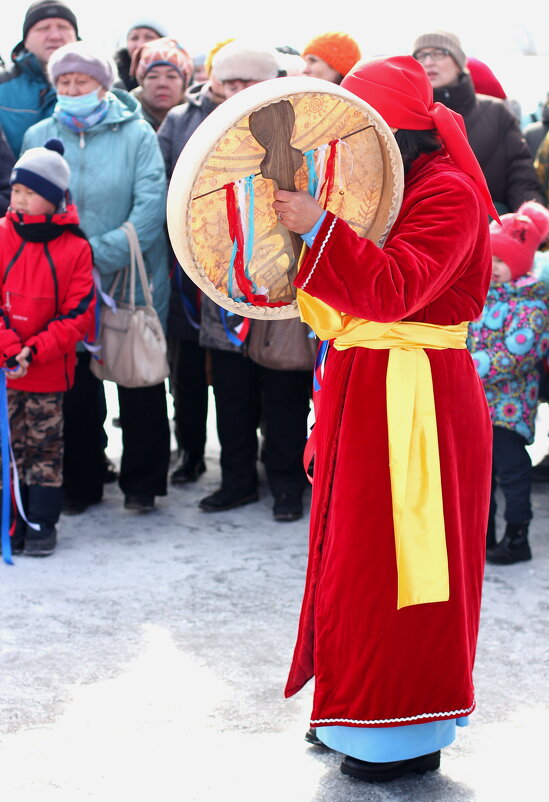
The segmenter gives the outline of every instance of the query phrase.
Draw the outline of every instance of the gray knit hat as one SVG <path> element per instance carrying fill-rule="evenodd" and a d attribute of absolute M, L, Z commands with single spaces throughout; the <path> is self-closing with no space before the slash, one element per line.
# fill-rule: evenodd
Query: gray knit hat
<path fill-rule="evenodd" d="M 48 62 L 48 69 L 53 86 L 61 75 L 69 73 L 83 73 L 95 79 L 107 90 L 111 87 L 115 79 L 115 69 L 110 59 L 104 59 L 94 55 L 85 42 L 80 41 L 67 44 L 54 51 Z"/>
<path fill-rule="evenodd" d="M 212 60 L 212 70 L 216 78 L 221 82 L 240 79 L 246 81 L 261 81 L 278 77 L 279 71 L 279 65 L 274 51 L 266 49 L 260 49 L 236 40 L 227 44 L 218 51 Z"/>
<path fill-rule="evenodd" d="M 419 50 L 427 47 L 447 49 L 454 60 L 463 72 L 466 61 L 466 56 L 462 48 L 461 43 L 457 35 L 449 32 L 439 30 L 432 33 L 425 34 L 417 38 L 413 46 L 413 53 L 414 57 Z"/>
<path fill-rule="evenodd" d="M 70 179 L 70 167 L 63 157 L 64 149 L 62 141 L 58 139 L 50 139 L 41 147 L 32 148 L 26 151 L 14 165 L 10 178 L 10 186 L 21 183 L 58 207 L 63 199 L 68 188 Z"/>

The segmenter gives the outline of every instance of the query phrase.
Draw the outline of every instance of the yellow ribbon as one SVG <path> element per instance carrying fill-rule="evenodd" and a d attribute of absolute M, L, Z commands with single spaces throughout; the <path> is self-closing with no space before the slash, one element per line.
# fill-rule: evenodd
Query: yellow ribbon
<path fill-rule="evenodd" d="M 398 583 L 397 609 L 417 604 L 449 600 L 449 581 L 441 482 L 436 414 L 430 363 L 424 349 L 466 349 L 468 322 L 447 326 L 415 322 L 378 323 L 364 320 L 340 312 L 299 289 L 297 295 L 301 317 L 315 332 L 320 339 L 334 340 L 334 347 L 339 350 L 355 347 L 390 350 L 386 380 L 389 457 Z"/>

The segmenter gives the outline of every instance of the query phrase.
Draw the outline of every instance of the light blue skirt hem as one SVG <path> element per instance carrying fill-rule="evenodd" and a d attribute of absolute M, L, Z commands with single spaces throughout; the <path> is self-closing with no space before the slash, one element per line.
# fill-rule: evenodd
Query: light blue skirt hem
<path fill-rule="evenodd" d="M 468 726 L 468 717 L 401 726 L 376 728 L 335 726 L 315 728 L 318 738 L 331 749 L 356 758 L 370 762 L 388 762 L 407 759 L 437 751 L 451 744 L 456 738 L 456 726 Z"/>

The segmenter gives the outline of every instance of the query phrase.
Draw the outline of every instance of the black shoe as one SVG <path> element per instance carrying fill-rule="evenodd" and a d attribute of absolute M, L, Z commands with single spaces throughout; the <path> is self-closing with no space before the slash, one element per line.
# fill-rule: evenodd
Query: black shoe
<path fill-rule="evenodd" d="M 26 534 L 23 552 L 26 556 L 42 557 L 51 555 L 55 550 L 57 543 L 57 536 L 55 526 L 40 524 L 41 528 L 39 532 L 27 526 Z"/>
<path fill-rule="evenodd" d="M 155 510 L 155 499 L 154 495 L 144 494 L 125 494 L 124 509 L 131 510 L 143 513 L 150 512 Z"/>
<path fill-rule="evenodd" d="M 507 524 L 503 539 L 493 548 L 487 550 L 486 559 L 490 564 L 507 565 L 519 562 L 531 560 L 532 556 L 528 540 L 528 536 L 529 522 L 521 524 Z"/>
<path fill-rule="evenodd" d="M 329 749 L 326 744 L 325 744 L 317 737 L 315 728 L 310 728 L 305 734 L 304 738 L 307 743 L 316 747 L 320 747 L 322 748 Z"/>
<path fill-rule="evenodd" d="M 196 482 L 201 475 L 206 471 L 206 465 L 202 456 L 196 457 L 186 454 L 183 458 L 180 465 L 172 472 L 170 479 L 172 485 L 179 486 L 192 482 Z"/>
<path fill-rule="evenodd" d="M 275 496 L 273 508 L 273 517 L 275 521 L 284 522 L 289 522 L 298 520 L 303 517 L 303 505 L 301 495 L 293 494 L 282 494 Z"/>
<path fill-rule="evenodd" d="M 361 780 L 369 782 L 384 782 L 396 779 L 409 773 L 421 774 L 438 769 L 440 765 L 440 751 L 404 760 L 382 763 L 369 762 L 346 756 L 340 766 L 341 772 L 346 775 Z"/>
<path fill-rule="evenodd" d="M 202 499 L 199 503 L 199 508 L 206 512 L 218 512 L 228 510 L 258 501 L 259 496 L 257 491 L 242 495 L 221 487 L 211 495 Z"/>

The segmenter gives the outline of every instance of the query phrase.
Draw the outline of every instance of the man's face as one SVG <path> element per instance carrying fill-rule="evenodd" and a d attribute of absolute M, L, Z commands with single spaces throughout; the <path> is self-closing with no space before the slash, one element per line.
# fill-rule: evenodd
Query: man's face
<path fill-rule="evenodd" d="M 457 84 L 461 71 L 460 67 L 447 50 L 441 48 L 425 47 L 415 53 L 414 57 L 422 64 L 427 74 L 434 90 Z"/>
<path fill-rule="evenodd" d="M 260 82 L 256 81 L 237 79 L 226 81 L 222 81 L 225 97 L 227 98 L 231 97 L 246 88 L 253 85 L 254 85 Z"/>
<path fill-rule="evenodd" d="M 24 45 L 27 51 L 35 55 L 42 65 L 46 65 L 53 52 L 63 45 L 76 41 L 76 33 L 74 27 L 66 19 L 54 17 L 41 20 L 30 28 L 24 41 Z"/>

